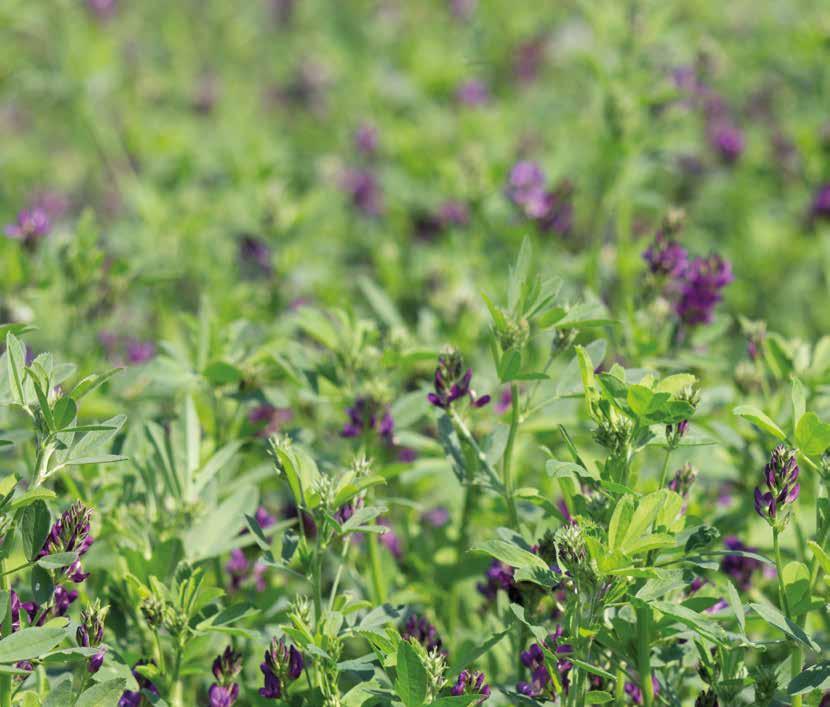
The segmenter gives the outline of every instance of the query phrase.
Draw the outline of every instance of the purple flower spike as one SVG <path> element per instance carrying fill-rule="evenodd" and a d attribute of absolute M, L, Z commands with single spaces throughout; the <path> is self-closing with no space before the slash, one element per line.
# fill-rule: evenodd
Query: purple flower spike
<path fill-rule="evenodd" d="M 811 221 L 822 220 L 830 220 L 830 181 L 819 187 L 813 199 L 810 210 L 809 216 Z"/>
<path fill-rule="evenodd" d="M 485 682 L 486 678 L 483 672 L 467 670 L 463 670 L 459 675 L 455 684 L 451 689 L 451 696 L 474 695 L 481 695 L 482 697 L 474 704 L 481 704 L 489 698 L 491 691 L 489 685 Z"/>
<path fill-rule="evenodd" d="M 470 386 L 473 373 L 471 368 L 464 369 L 463 359 L 458 352 L 450 351 L 449 353 L 439 356 L 439 362 L 434 375 L 434 392 L 428 393 L 428 401 L 433 405 L 442 409 L 449 409 L 452 403 L 467 396 L 474 407 L 481 407 L 490 402 L 490 395 L 485 395 L 477 398 Z"/>
<path fill-rule="evenodd" d="M 778 445 L 771 454 L 770 459 L 764 470 L 764 481 L 768 490 L 764 491 L 757 487 L 754 491 L 754 504 L 756 512 L 773 527 L 782 530 L 787 524 L 792 505 L 798 498 L 800 490 L 800 485 L 797 481 L 799 474 L 799 469 L 796 458 L 796 452 L 782 445 Z"/>
<path fill-rule="evenodd" d="M 235 683 L 229 686 L 222 686 L 215 684 L 210 687 L 209 694 L 209 707 L 230 707 L 235 704 L 239 694 L 239 685 Z"/>
<path fill-rule="evenodd" d="M 675 307 L 678 316 L 682 322 L 688 325 L 706 324 L 712 321 L 715 306 L 722 300 L 721 291 L 734 279 L 730 263 L 716 253 L 705 258 L 696 258 L 690 263 L 683 276 L 680 297 Z"/>
<path fill-rule="evenodd" d="M 264 687 L 258 691 L 261 696 L 268 699 L 278 699 L 282 697 L 288 683 L 299 678 L 305 666 L 303 656 L 293 645 L 288 648 L 283 637 L 278 641 L 274 638 L 269 648 L 265 653 L 264 660 L 260 667 L 264 677 Z"/>
<path fill-rule="evenodd" d="M 430 653 L 436 651 L 446 656 L 446 652 L 443 647 L 443 642 L 437 630 L 425 617 L 414 614 L 408 617 L 400 631 L 402 637 L 406 640 L 414 640 L 420 644 Z"/>

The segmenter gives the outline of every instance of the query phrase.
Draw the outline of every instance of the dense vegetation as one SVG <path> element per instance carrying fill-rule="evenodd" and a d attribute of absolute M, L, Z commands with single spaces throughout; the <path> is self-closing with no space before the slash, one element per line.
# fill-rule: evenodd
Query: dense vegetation
<path fill-rule="evenodd" d="M 819 3 L 664 1 L 516 3 L 493 0 L 178 0 L 8 0 L 0 4 L 0 221 L 0 336 L 0 707 L 256 705 L 698 705 L 830 705 L 830 344 L 827 293 L 830 264 L 830 13 Z"/>

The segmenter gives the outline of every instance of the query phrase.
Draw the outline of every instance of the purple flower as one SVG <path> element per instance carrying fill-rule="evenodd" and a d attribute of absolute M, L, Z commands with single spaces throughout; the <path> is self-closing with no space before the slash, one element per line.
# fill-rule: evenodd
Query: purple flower
<path fill-rule="evenodd" d="M 720 567 L 721 572 L 733 579 L 738 588 L 743 591 L 749 590 L 752 585 L 752 575 L 762 567 L 762 563 L 756 559 L 735 554 L 728 554 L 723 557 Z M 727 536 L 724 540 L 724 544 L 727 550 L 755 553 L 758 549 L 744 545 L 736 536 Z"/>
<path fill-rule="evenodd" d="M 445 506 L 437 506 L 426 511 L 421 516 L 422 521 L 434 528 L 441 528 L 445 526 L 449 523 L 450 516 L 449 511 Z"/>
<path fill-rule="evenodd" d="M 244 234 L 239 238 L 238 247 L 238 257 L 240 265 L 246 273 L 252 276 L 267 276 L 272 273 L 271 250 L 267 243 L 263 239 L 251 234 Z"/>
<path fill-rule="evenodd" d="M 132 674 L 138 684 L 138 691 L 125 690 L 118 702 L 118 707 L 141 707 L 143 700 L 142 691 L 146 691 L 157 698 L 161 696 L 156 686 L 148 679 L 140 674 L 136 669 L 144 665 L 155 664 L 151 661 L 147 662 L 143 661 L 139 661 L 132 670 Z"/>
<path fill-rule="evenodd" d="M 231 707 L 237 700 L 239 693 L 239 685 L 235 683 L 229 686 L 221 686 L 217 684 L 213 684 L 209 690 L 209 707 Z"/>
<path fill-rule="evenodd" d="M 392 530 L 390 522 L 384 518 L 377 518 L 377 524 L 386 528 L 386 531 L 380 535 L 379 540 L 393 556 L 396 560 L 401 561 L 403 553 L 402 543 L 399 536 Z"/>
<path fill-rule="evenodd" d="M 334 513 L 334 517 L 341 525 L 348 521 L 354 514 L 354 512 L 364 506 L 364 501 L 363 497 L 358 496 L 347 502 L 343 505 Z"/>
<path fill-rule="evenodd" d="M 126 350 L 127 362 L 131 365 L 138 365 L 148 362 L 155 354 L 156 350 L 155 343 L 148 341 L 142 341 L 135 339 L 128 339 L 126 343 Z"/>
<path fill-rule="evenodd" d="M 809 217 L 812 221 L 819 220 L 830 220 L 830 181 L 819 187 L 813 199 L 810 209 Z"/>
<path fill-rule="evenodd" d="M 705 258 L 694 258 L 684 273 L 680 296 L 675 306 L 676 313 L 684 324 L 693 325 L 711 322 L 715 306 L 722 300 L 722 289 L 734 279 L 730 263 L 715 253 Z"/>
<path fill-rule="evenodd" d="M 57 553 L 77 553 L 78 558 L 64 569 L 64 575 L 74 583 L 82 583 L 90 574 L 83 572 L 80 559 L 88 550 L 95 540 L 89 535 L 92 510 L 87 508 L 79 501 L 68 508 L 52 526 L 44 544 L 38 555 L 38 558 Z"/>
<path fill-rule="evenodd" d="M 625 692 L 632 700 L 635 704 L 639 705 L 643 704 L 643 696 L 641 688 L 637 684 L 630 682 L 626 682 L 624 688 Z M 656 678 L 652 675 L 652 686 L 654 695 L 658 694 L 660 690 L 660 685 Z"/>
<path fill-rule="evenodd" d="M 533 643 L 527 651 L 523 651 L 520 655 L 521 662 L 530 672 L 531 676 L 530 680 L 518 683 L 517 690 L 520 694 L 533 698 L 545 697 L 552 700 L 556 698 L 555 686 L 546 663 L 544 649 L 537 643 Z M 560 683 L 566 694 L 569 686 L 569 673 L 573 664 L 564 657 L 572 652 L 571 644 L 559 643 L 563 633 L 561 626 L 557 626 L 555 632 L 548 635 L 545 641 L 545 647 L 558 656 L 556 667 Z"/>
<path fill-rule="evenodd" d="M 449 0 L 450 10 L 455 17 L 460 20 L 466 20 L 470 18 L 474 12 L 477 6 L 478 0 Z"/>
<path fill-rule="evenodd" d="M 316 524 L 312 516 L 305 511 L 301 511 L 299 515 L 302 525 L 302 530 L 307 539 L 312 539 L 316 538 L 317 532 Z M 284 508 L 283 515 L 287 518 L 298 518 L 298 510 L 295 504 L 290 503 Z"/>
<path fill-rule="evenodd" d="M 435 650 L 445 655 L 447 654 L 443 647 L 443 642 L 436 628 L 424 617 L 416 614 L 411 614 L 406 620 L 400 631 L 402 638 L 406 640 L 414 640 L 425 648 L 429 654 Z"/>
<path fill-rule="evenodd" d="M 476 587 L 478 592 L 484 596 L 488 601 L 495 601 L 498 591 L 505 591 L 512 602 L 521 604 L 521 595 L 514 579 L 514 568 L 498 560 L 493 559 L 485 575 L 485 581 L 477 583 Z"/>
<path fill-rule="evenodd" d="M 279 408 L 266 403 L 255 407 L 248 413 L 248 422 L 257 430 L 256 434 L 260 437 L 269 437 L 279 431 L 282 427 L 293 419 L 293 412 L 291 408 L 281 407 Z"/>
<path fill-rule="evenodd" d="M 727 119 L 721 119 L 716 121 L 709 127 L 709 142 L 724 162 L 728 164 L 733 164 L 738 160 L 744 151 L 745 143 L 742 131 L 730 121 Z"/>
<path fill-rule="evenodd" d="M 356 130 L 354 136 L 354 143 L 357 150 L 361 153 L 367 156 L 373 155 L 377 151 L 378 145 L 378 132 L 376 127 L 368 123 L 363 123 Z"/>
<path fill-rule="evenodd" d="M 394 428 L 394 421 L 387 406 L 382 405 L 371 398 L 359 397 L 352 406 L 346 409 L 348 420 L 341 432 L 341 436 L 348 438 L 359 437 L 370 430 L 375 431 L 384 443 L 392 444 Z"/>
<path fill-rule="evenodd" d="M 524 160 L 515 164 L 509 176 L 506 192 L 508 197 L 515 205 L 525 208 L 532 202 L 539 200 L 543 197 L 546 183 L 546 177 L 544 172 L 537 162 Z"/>
<path fill-rule="evenodd" d="M 366 215 L 373 217 L 378 216 L 384 211 L 383 198 L 380 186 L 374 174 L 366 170 L 354 169 L 347 169 L 341 180 L 341 188 L 350 196 L 353 206 Z"/>
<path fill-rule="evenodd" d="M 106 655 L 106 647 L 101 647 L 94 655 L 89 658 L 87 666 L 87 669 L 90 674 L 94 674 L 98 672 L 102 666 Z"/>
<path fill-rule="evenodd" d="M 515 52 L 513 62 L 513 74 L 518 81 L 525 84 L 534 81 L 538 75 L 545 58 L 546 44 L 546 38 L 544 36 L 534 38 L 519 45 Z"/>
<path fill-rule="evenodd" d="M 304 660 L 302 654 L 292 645 L 288 648 L 283 637 L 278 641 L 274 638 L 269 649 L 265 651 L 264 661 L 260 666 L 264 679 L 264 687 L 259 690 L 259 694 L 264 698 L 273 699 L 281 698 L 289 680 L 296 680 L 301 674 L 304 668 Z"/>
<path fill-rule="evenodd" d="M 757 486 L 754 492 L 754 503 L 756 512 L 771 525 L 780 529 L 786 524 L 793 503 L 797 500 L 800 490 L 800 484 L 798 483 L 799 469 L 796 458 L 796 452 L 779 444 L 772 452 L 764 471 L 764 480 L 768 490 L 764 492 Z"/>
<path fill-rule="evenodd" d="M 237 591 L 249 574 L 250 568 L 250 564 L 243 550 L 236 548 L 231 550 L 230 557 L 224 568 L 231 577 L 230 590 Z"/>
<path fill-rule="evenodd" d="M 100 20 L 106 20 L 113 16 L 117 8 L 117 0 L 87 0 L 87 5 L 90 11 Z"/>
<path fill-rule="evenodd" d="M 20 241 L 30 248 L 34 246 L 38 240 L 48 235 L 51 229 L 51 223 L 46 209 L 38 206 L 22 210 L 18 213 L 16 221 L 6 227 L 5 232 L 9 238 Z"/>
<path fill-rule="evenodd" d="M 92 674 L 97 673 L 104 661 L 107 648 L 101 645 L 104 635 L 104 625 L 109 607 L 102 607 L 97 601 L 81 612 L 80 622 L 76 632 L 76 640 L 79 646 L 86 647 L 100 647 L 99 651 L 88 659 L 88 672 Z"/>
<path fill-rule="evenodd" d="M 447 200 L 438 208 L 438 218 L 444 228 L 452 226 L 464 227 L 469 225 L 470 216 L 468 207 L 464 202 L 453 200 Z"/>
<path fill-rule="evenodd" d="M 488 87 L 483 81 L 476 79 L 472 79 L 465 82 L 458 87 L 455 95 L 457 101 L 463 105 L 470 107 L 475 107 L 484 105 L 488 103 L 490 99 L 490 95 Z"/>
<path fill-rule="evenodd" d="M 480 704 L 489 698 L 491 691 L 489 685 L 485 683 L 486 678 L 484 673 L 480 671 L 473 671 L 464 669 L 459 675 L 455 684 L 451 689 L 451 696 L 474 695 L 480 695 L 483 697 L 475 703 Z"/>
<path fill-rule="evenodd" d="M 439 357 L 439 362 L 434 375 L 434 392 L 428 393 L 428 399 L 431 404 L 442 409 L 449 409 L 452 403 L 467 396 L 475 407 L 482 407 L 490 401 L 490 395 L 485 395 L 477 398 L 470 387 L 472 372 L 471 368 L 464 369 L 462 357 L 456 351 L 452 351 Z"/>
<path fill-rule="evenodd" d="M 659 277 L 682 278 L 688 268 L 688 255 L 686 249 L 677 242 L 669 237 L 668 238 L 662 230 L 657 232 L 653 242 L 642 255 L 648 266 L 651 273 Z"/>

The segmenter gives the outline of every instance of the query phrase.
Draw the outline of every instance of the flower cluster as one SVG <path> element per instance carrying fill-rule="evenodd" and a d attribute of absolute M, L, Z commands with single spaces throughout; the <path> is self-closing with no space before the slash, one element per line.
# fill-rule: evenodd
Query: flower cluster
<path fill-rule="evenodd" d="M 79 625 L 76 631 L 76 640 L 79 646 L 86 648 L 98 646 L 99 650 L 88 659 L 88 672 L 92 674 L 97 673 L 103 664 L 106 652 L 106 648 L 102 645 L 104 633 L 104 624 L 109 610 L 108 606 L 101 606 L 97 600 L 93 604 L 82 611 Z"/>
<path fill-rule="evenodd" d="M 641 687 L 635 683 L 631 682 L 625 682 L 624 690 L 635 705 L 643 705 L 643 695 Z M 653 675 L 651 679 L 653 692 L 655 696 L 659 694 L 660 690 L 660 685 L 656 678 Z"/>
<path fill-rule="evenodd" d="M 209 689 L 209 707 L 231 707 L 237 700 L 239 693 L 239 685 L 234 681 L 241 671 L 242 667 L 242 655 L 235 653 L 229 645 L 223 653 L 215 658 L 212 667 L 212 672 L 216 681 Z"/>
<path fill-rule="evenodd" d="M 411 614 L 406 620 L 400 630 L 401 637 L 407 640 L 413 640 L 422 645 L 428 653 L 435 651 L 446 655 L 441 638 L 436 628 L 424 617 L 416 614 Z"/>
<path fill-rule="evenodd" d="M 140 673 L 137 669 L 144 665 L 153 665 L 153 662 L 138 661 L 132 669 L 132 674 L 138 685 L 138 691 L 125 690 L 119 699 L 117 707 L 141 707 L 146 703 L 142 693 L 147 692 L 156 698 L 160 698 L 160 694 L 158 689 L 154 683 Z"/>
<path fill-rule="evenodd" d="M 392 444 L 394 428 L 394 421 L 387 406 L 381 404 L 369 397 L 358 397 L 352 406 L 345 409 L 348 419 L 341 432 L 341 436 L 347 438 L 359 437 L 370 431 L 376 432 L 382 441 L 387 444 Z"/>
<path fill-rule="evenodd" d="M 672 223 L 668 220 L 655 235 L 653 242 L 642 254 L 651 274 L 659 280 L 664 292 L 674 303 L 675 314 L 684 325 L 691 326 L 712 322 L 715 307 L 722 299 L 722 291 L 734 279 L 730 262 L 716 254 L 690 259 L 687 250 L 673 237 L 679 228 L 679 223 Z"/>
<path fill-rule="evenodd" d="M 555 632 L 549 634 L 544 643 L 544 647 L 557 656 L 556 665 L 557 676 L 556 682 L 552 677 L 545 659 L 545 651 L 539 643 L 533 643 L 528 650 L 522 652 L 520 656 L 521 663 L 530 671 L 530 680 L 521 682 L 517 686 L 517 691 L 521 694 L 529 697 L 538 698 L 544 697 L 552 700 L 556 698 L 557 693 L 556 684 L 560 685 L 563 692 L 567 693 L 569 685 L 569 673 L 573 666 L 571 662 L 565 657 L 573 651 L 571 645 L 566 643 L 560 643 L 563 633 L 561 626 L 557 626 Z"/>
<path fill-rule="evenodd" d="M 451 696 L 474 695 L 481 695 L 482 697 L 475 704 L 481 704 L 489 698 L 491 692 L 490 687 L 486 682 L 486 677 L 484 673 L 480 671 L 463 670 L 459 675 L 455 684 L 451 689 Z"/>
<path fill-rule="evenodd" d="M 293 645 L 287 646 L 283 637 L 278 640 L 274 638 L 269 648 L 265 651 L 264 660 L 259 666 L 264 678 L 264 687 L 258 691 L 261 696 L 268 699 L 277 699 L 281 698 L 289 682 L 298 679 L 304 670 L 304 659 L 302 653 Z"/>
<path fill-rule="evenodd" d="M 459 353 L 454 350 L 439 356 L 439 362 L 434 375 L 434 392 L 428 393 L 428 399 L 431 404 L 442 409 L 449 409 L 454 402 L 467 396 L 474 407 L 482 407 L 490 401 L 490 395 L 476 396 L 470 385 L 473 373 L 471 368 L 464 368 L 463 359 Z"/>
<path fill-rule="evenodd" d="M 80 559 L 94 542 L 94 538 L 90 534 L 90 522 L 92 515 L 92 510 L 87 508 L 79 501 L 68 508 L 52 526 L 38 557 L 44 557 L 51 554 L 60 553 L 77 553 L 77 559 L 64 569 L 65 576 L 74 583 L 82 583 L 90 574 L 83 572 Z"/>
<path fill-rule="evenodd" d="M 48 235 L 51 230 L 51 224 L 47 210 L 39 205 L 32 208 L 21 210 L 18 214 L 15 222 L 5 227 L 5 233 L 9 238 L 20 241 L 30 249 L 42 238 Z"/>
<path fill-rule="evenodd" d="M 573 216 L 571 197 L 573 190 L 571 183 L 565 179 L 552 189 L 548 189 L 546 175 L 537 162 L 522 159 L 513 167 L 509 175 L 506 191 L 508 197 L 513 203 L 528 218 L 534 221 L 543 232 L 552 232 L 562 235 L 567 235 L 571 229 Z"/>
<path fill-rule="evenodd" d="M 757 486 L 754 492 L 754 503 L 756 512 L 772 526 L 779 529 L 783 528 L 788 521 L 792 505 L 799 496 L 800 486 L 798 482 L 799 468 L 796 459 L 796 451 L 779 444 L 772 452 L 764 471 L 764 481 L 768 490 L 764 492 Z"/>

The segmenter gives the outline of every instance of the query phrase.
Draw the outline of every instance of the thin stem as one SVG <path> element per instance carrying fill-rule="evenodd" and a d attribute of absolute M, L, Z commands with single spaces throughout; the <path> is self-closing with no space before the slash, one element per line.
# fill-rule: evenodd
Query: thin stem
<path fill-rule="evenodd" d="M 343 548 L 340 559 L 331 590 L 328 605 L 329 611 L 332 610 L 337 591 L 341 577 L 343 568 L 346 563 L 346 559 L 350 545 L 350 538 L 346 537 L 343 542 Z"/>
<path fill-rule="evenodd" d="M 519 399 L 518 386 L 512 382 L 511 387 L 512 409 L 511 420 L 508 437 L 503 459 L 503 477 L 504 493 L 508 508 L 511 525 L 514 529 L 518 529 L 518 516 L 513 495 L 513 482 L 511 473 L 513 449 L 519 425 Z"/>
<path fill-rule="evenodd" d="M 385 603 L 385 592 L 382 580 L 382 571 L 379 552 L 377 536 L 373 533 L 369 535 L 368 544 L 369 548 L 371 575 L 372 584 L 376 602 L 380 604 Z"/>
<path fill-rule="evenodd" d="M 774 553 L 776 565 L 779 595 L 779 602 L 780 606 L 784 611 L 786 617 L 791 619 L 790 609 L 785 591 L 782 572 L 783 566 L 781 555 L 779 537 L 779 531 L 774 528 L 773 531 Z"/>
<path fill-rule="evenodd" d="M 460 562 L 463 554 L 469 542 L 469 530 L 470 520 L 476 505 L 476 486 L 469 480 L 462 485 L 463 501 L 462 512 L 458 534 L 456 549 L 457 561 Z"/>
<path fill-rule="evenodd" d="M 7 573 L 3 573 L 0 577 L 0 589 L 8 594 L 4 600 L 7 604 L 4 617 L 2 623 L 2 636 L 7 637 L 11 635 L 11 606 L 10 585 Z M 11 707 L 12 693 L 11 684 L 12 676 L 5 673 L 0 673 L 0 707 Z M 0 572 L 2 572 L 5 564 L 5 559 L 0 559 Z"/>
<path fill-rule="evenodd" d="M 473 449 L 479 462 L 488 473 L 492 481 L 497 485 L 501 483 L 498 474 L 488 460 L 485 454 L 478 444 L 472 434 L 458 414 L 450 407 L 449 415 L 457 430 Z"/>
<path fill-rule="evenodd" d="M 670 457 L 673 450 L 672 450 L 671 446 L 667 447 L 665 456 L 660 477 L 659 487 L 657 488 L 662 489 L 666 487 L 669 464 Z"/>
<path fill-rule="evenodd" d="M 637 609 L 638 636 L 638 667 L 644 707 L 652 707 L 654 698 L 650 660 L 650 629 L 651 611 L 650 607 L 642 607 Z"/>
<path fill-rule="evenodd" d="M 776 565 L 779 595 L 779 602 L 787 619 L 792 621 L 793 619 L 787 597 L 783 579 L 783 565 L 780 548 L 779 536 L 779 532 L 777 528 L 773 528 L 774 553 Z M 801 649 L 794 644 L 791 649 L 790 659 L 791 663 L 791 676 L 795 678 L 801 671 Z M 802 697 L 799 695 L 792 697 L 792 703 L 793 707 L 801 707 L 802 703 Z"/>
<path fill-rule="evenodd" d="M 312 573 L 313 596 L 315 615 L 315 629 L 319 627 L 322 617 L 322 552 L 318 545 L 315 555 Z"/>

